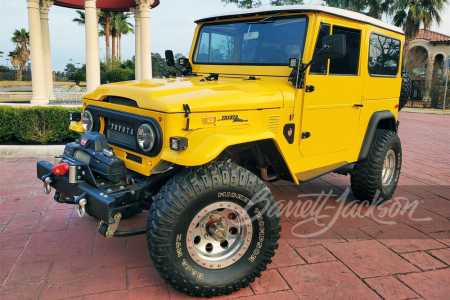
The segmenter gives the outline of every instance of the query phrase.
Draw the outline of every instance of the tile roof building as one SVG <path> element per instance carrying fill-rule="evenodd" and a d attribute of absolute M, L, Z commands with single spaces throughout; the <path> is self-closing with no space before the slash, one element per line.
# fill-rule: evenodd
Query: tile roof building
<path fill-rule="evenodd" d="M 446 43 L 450 44 L 450 36 L 446 35 L 436 32 L 430 30 L 420 29 L 416 39 L 422 39 L 430 41 L 430 43 L 434 44 L 441 43 Z"/>
<path fill-rule="evenodd" d="M 422 101 L 422 99 L 427 100 L 429 97 L 429 88 L 433 78 L 445 76 L 446 72 L 443 66 L 446 59 L 450 58 L 450 36 L 426 29 L 420 29 L 418 34 L 415 39 L 411 41 L 408 47 L 409 51 L 405 53 L 404 61 L 408 69 L 408 60 L 412 61 L 416 60 L 420 57 L 419 61 L 424 63 L 415 63 L 421 65 L 414 66 L 410 71 L 413 82 L 413 90 L 412 99 Z"/>

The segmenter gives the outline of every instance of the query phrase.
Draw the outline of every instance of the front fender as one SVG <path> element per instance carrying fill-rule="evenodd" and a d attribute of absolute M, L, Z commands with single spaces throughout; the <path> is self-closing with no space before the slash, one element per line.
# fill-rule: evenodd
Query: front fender
<path fill-rule="evenodd" d="M 80 121 L 76 122 L 78 121 L 71 121 L 69 127 L 70 130 L 81 133 L 84 133 L 84 131 L 82 127 L 82 122 Z"/>
<path fill-rule="evenodd" d="M 178 165 L 189 166 L 196 166 L 205 164 L 211 161 L 219 155 L 224 150 L 230 146 L 255 141 L 267 139 L 275 139 L 275 135 L 266 129 L 258 127 L 248 126 L 244 126 L 240 127 L 223 127 L 211 129 L 203 129 L 195 130 L 186 135 L 188 139 L 188 146 L 186 150 L 182 151 L 175 151 L 165 147 L 162 154 L 161 159 L 171 162 Z"/>

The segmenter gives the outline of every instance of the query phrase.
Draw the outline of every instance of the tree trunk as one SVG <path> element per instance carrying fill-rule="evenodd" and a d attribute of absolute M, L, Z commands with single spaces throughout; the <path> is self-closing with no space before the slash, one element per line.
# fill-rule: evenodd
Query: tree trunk
<path fill-rule="evenodd" d="M 22 81 L 22 71 L 19 67 L 17 70 L 17 81 Z"/>
<path fill-rule="evenodd" d="M 116 35 L 114 31 L 112 34 L 112 58 L 113 68 L 115 68 L 115 64 L 114 66 L 116 59 Z"/>
<path fill-rule="evenodd" d="M 119 62 L 121 62 L 121 33 L 119 33 L 118 38 L 118 52 Z"/>
<path fill-rule="evenodd" d="M 108 71 L 111 67 L 111 58 L 110 39 L 110 13 L 108 12 L 106 12 L 106 24 L 105 28 L 106 50 L 106 55 L 107 63 L 106 61 L 107 69 Z"/>

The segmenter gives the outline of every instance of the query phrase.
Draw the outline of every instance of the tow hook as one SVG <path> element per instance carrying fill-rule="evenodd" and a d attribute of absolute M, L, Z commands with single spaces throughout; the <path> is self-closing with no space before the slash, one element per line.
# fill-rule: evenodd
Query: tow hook
<path fill-rule="evenodd" d="M 108 224 L 102 220 L 100 223 L 99 230 L 106 238 L 112 238 L 117 229 L 118 228 L 121 217 L 121 213 L 117 213 L 114 217 L 115 222 L 112 224 Z"/>
<path fill-rule="evenodd" d="M 46 194 L 50 194 L 51 190 L 51 184 L 53 181 L 50 176 L 50 174 L 49 174 L 45 176 L 44 175 L 44 180 L 43 189 L 45 193 Z"/>
<path fill-rule="evenodd" d="M 84 192 L 83 194 L 77 197 L 76 197 L 75 201 L 77 204 L 77 211 L 78 215 L 80 218 L 84 218 L 86 214 L 85 205 L 86 207 L 87 202 L 88 201 L 84 198 L 86 194 Z"/>

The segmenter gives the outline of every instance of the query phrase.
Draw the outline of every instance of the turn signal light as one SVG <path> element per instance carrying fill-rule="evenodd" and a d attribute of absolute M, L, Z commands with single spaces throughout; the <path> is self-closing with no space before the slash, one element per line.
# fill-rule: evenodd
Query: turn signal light
<path fill-rule="evenodd" d="M 68 116 L 70 121 L 75 121 L 77 122 L 81 120 L 81 112 L 71 111 L 69 113 L 68 111 Z"/>
<path fill-rule="evenodd" d="M 56 175 L 64 175 L 68 172 L 69 168 L 69 164 L 67 163 L 59 163 L 61 164 L 54 165 L 52 168 L 52 173 Z"/>
<path fill-rule="evenodd" d="M 202 119 L 202 123 L 205 124 L 212 124 L 216 123 L 216 117 L 205 117 Z"/>
<path fill-rule="evenodd" d="M 184 137 L 170 137 L 170 148 L 171 150 L 180 151 L 186 150 L 186 149 L 188 145 L 188 139 Z"/>

